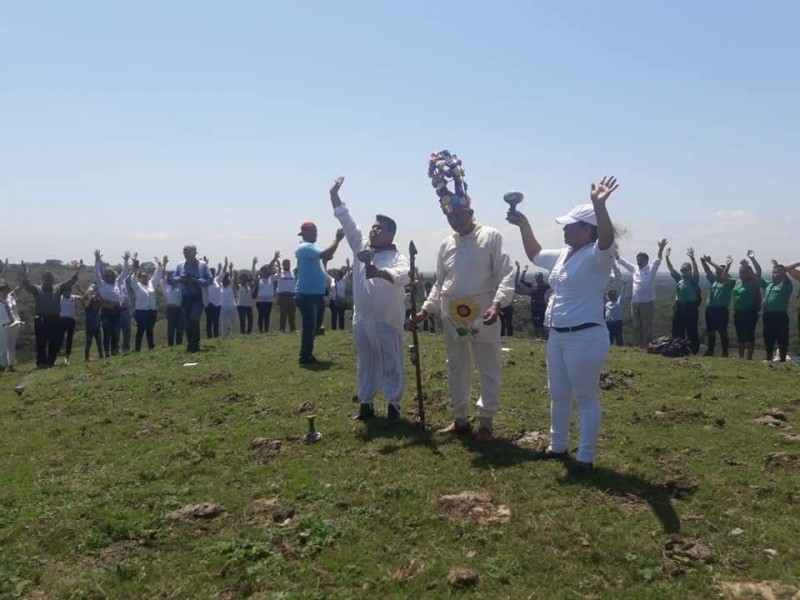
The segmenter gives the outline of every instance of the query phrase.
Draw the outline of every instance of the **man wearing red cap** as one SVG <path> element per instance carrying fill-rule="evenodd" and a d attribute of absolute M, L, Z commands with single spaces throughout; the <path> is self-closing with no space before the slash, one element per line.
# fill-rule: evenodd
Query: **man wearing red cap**
<path fill-rule="evenodd" d="M 314 339 L 318 329 L 321 325 L 320 315 L 324 315 L 324 298 L 327 276 L 322 263 L 331 260 L 345 234 L 341 229 L 337 231 L 335 239 L 331 245 L 323 250 L 316 246 L 317 228 L 312 221 L 303 222 L 299 234 L 302 238 L 295 253 L 297 261 L 296 304 L 301 316 L 302 326 L 299 365 L 312 365 L 320 362 L 313 356 Z"/>

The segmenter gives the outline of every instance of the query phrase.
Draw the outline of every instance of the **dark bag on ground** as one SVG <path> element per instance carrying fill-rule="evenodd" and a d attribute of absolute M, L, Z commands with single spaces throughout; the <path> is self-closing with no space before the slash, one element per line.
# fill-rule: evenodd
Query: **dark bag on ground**
<path fill-rule="evenodd" d="M 647 345 L 647 353 L 659 354 L 668 357 L 678 357 L 692 355 L 692 349 L 691 342 L 688 340 L 664 336 L 659 338 Z"/>

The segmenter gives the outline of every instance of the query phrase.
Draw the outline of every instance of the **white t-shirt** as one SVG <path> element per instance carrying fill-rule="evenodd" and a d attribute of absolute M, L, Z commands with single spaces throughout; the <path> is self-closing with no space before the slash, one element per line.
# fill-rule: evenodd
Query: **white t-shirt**
<path fill-rule="evenodd" d="M 550 271 L 549 282 L 552 291 L 545 314 L 545 327 L 572 327 L 587 323 L 604 324 L 604 294 L 614 260 L 616 245 L 612 243 L 608 249 L 600 250 L 597 242 L 585 246 L 570 254 L 570 248 L 542 250 L 533 260 L 533 264 Z"/>
<path fill-rule="evenodd" d="M 252 295 L 252 287 L 250 283 L 246 283 L 239 286 L 237 295 L 238 301 L 238 305 L 244 307 L 252 307 L 254 302 Z"/>
<path fill-rule="evenodd" d="M 221 295 L 221 306 L 223 310 L 235 310 L 237 305 L 232 282 L 227 286 L 222 286 L 220 291 Z"/>
<path fill-rule="evenodd" d="M 294 274 L 290 271 L 282 271 L 277 277 L 277 294 L 288 293 L 295 294 L 295 279 Z"/>
<path fill-rule="evenodd" d="M 621 257 L 617 258 L 620 265 L 633 274 L 632 279 L 632 287 L 631 298 L 633 303 L 643 303 L 655 301 L 655 278 L 661 263 L 661 259 L 657 258 L 650 264 L 642 268 L 628 262 Z"/>
<path fill-rule="evenodd" d="M 259 280 L 259 284 L 256 301 L 259 302 L 273 302 L 275 294 L 275 284 L 276 280 L 275 276 L 270 276 L 266 278 L 260 277 Z"/>

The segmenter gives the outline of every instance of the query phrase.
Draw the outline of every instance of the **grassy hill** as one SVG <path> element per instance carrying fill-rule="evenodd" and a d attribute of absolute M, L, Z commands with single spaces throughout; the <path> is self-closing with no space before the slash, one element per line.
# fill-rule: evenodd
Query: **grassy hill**
<path fill-rule="evenodd" d="M 746 582 L 800 583 L 797 525 L 800 520 L 800 408 L 800 370 L 796 366 L 714 359 L 666 359 L 627 349 L 613 349 L 603 386 L 604 420 L 596 473 L 582 480 L 569 479 L 562 464 L 538 460 L 536 449 L 546 443 L 548 408 L 543 343 L 512 339 L 503 355 L 505 383 L 495 442 L 480 446 L 471 439 L 443 439 L 408 422 L 392 429 L 379 419 L 366 425 L 351 421 L 355 353 L 348 332 L 331 332 L 318 340 L 317 357 L 331 362 L 314 372 L 296 366 L 298 334 L 272 334 L 216 340 L 195 356 L 176 348 L 53 369 L 0 375 L 0 597 L 41 598 L 576 598 L 684 598 L 743 597 Z M 423 334 L 422 361 L 430 427 L 441 427 L 450 419 L 442 338 Z M 302 443 L 311 413 L 325 438 L 314 446 Z M 412 409 L 412 370 L 404 410 Z M 20 380 L 28 384 L 21 396 L 12 391 Z"/>

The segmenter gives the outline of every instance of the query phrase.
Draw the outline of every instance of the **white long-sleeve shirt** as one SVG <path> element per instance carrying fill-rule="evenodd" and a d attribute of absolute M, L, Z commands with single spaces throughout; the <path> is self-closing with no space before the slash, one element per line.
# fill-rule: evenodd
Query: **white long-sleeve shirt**
<path fill-rule="evenodd" d="M 168 279 L 166 276 L 162 276 L 159 282 L 159 284 L 162 288 L 163 293 L 165 297 L 165 300 L 168 306 L 181 306 L 182 302 L 182 294 L 180 285 L 174 285 L 170 284 Z"/>
<path fill-rule="evenodd" d="M 642 268 L 628 262 L 620 256 L 617 260 L 621 266 L 633 275 L 632 280 L 632 284 L 631 299 L 633 303 L 643 303 L 655 301 L 655 278 L 661 263 L 661 258 L 657 258 L 650 264 Z"/>
<path fill-rule="evenodd" d="M 514 294 L 514 271 L 509 257 L 504 249 L 502 236 L 498 230 L 477 223 L 473 231 L 463 237 L 454 231 L 442 241 L 437 258 L 436 281 L 421 308 L 430 314 L 440 313 L 446 321 L 449 311 L 450 301 L 469 298 L 476 303 L 480 312 L 475 316 L 476 324 L 480 328 L 480 319 L 484 311 L 496 301 L 504 308 L 512 302 Z"/>
<path fill-rule="evenodd" d="M 392 278 L 393 283 L 378 277 L 366 278 L 365 264 L 356 258 L 353 262 L 352 278 L 353 284 L 353 321 L 354 325 L 360 322 L 384 322 L 402 330 L 405 317 L 404 299 L 405 293 L 405 286 L 409 281 L 409 260 L 395 248 L 375 251 L 372 263 L 377 269 L 387 272 Z M 369 248 L 369 243 L 352 218 L 346 205 L 342 204 L 333 210 L 344 230 L 346 239 L 355 256 L 359 252 Z"/>
<path fill-rule="evenodd" d="M 134 291 L 135 299 L 135 310 L 157 310 L 157 304 L 156 285 L 162 280 L 161 269 L 162 268 L 158 267 L 151 278 L 146 285 L 142 284 L 138 279 L 132 282 L 132 287 Z"/>
<path fill-rule="evenodd" d="M 122 270 L 113 283 L 108 283 L 103 280 L 104 268 L 102 261 L 98 259 L 95 263 L 96 287 L 101 298 L 105 303 L 120 306 L 122 305 L 126 297 L 124 289 L 126 279 L 129 273 L 128 261 L 124 262 Z"/>

